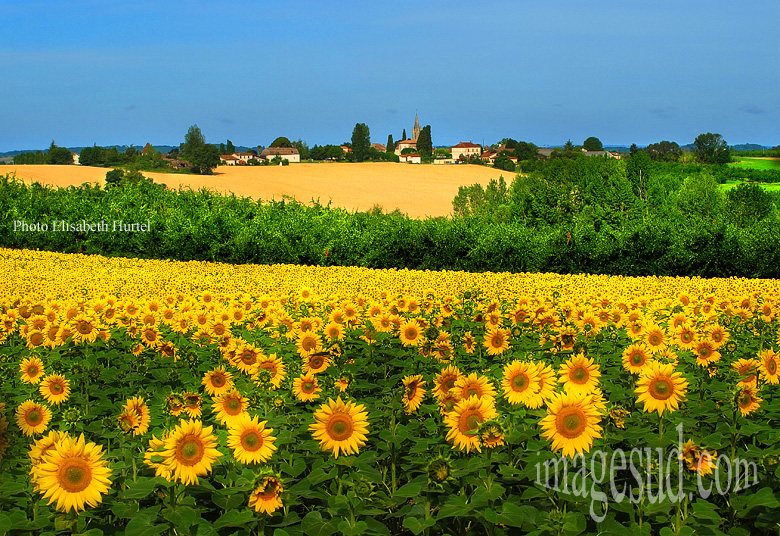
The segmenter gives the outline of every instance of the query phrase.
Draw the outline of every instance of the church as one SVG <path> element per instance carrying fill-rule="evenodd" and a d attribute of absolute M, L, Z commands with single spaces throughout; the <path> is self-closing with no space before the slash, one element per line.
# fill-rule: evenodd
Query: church
<path fill-rule="evenodd" d="M 395 152 L 396 155 L 401 155 L 401 153 L 404 149 L 408 148 L 417 149 L 417 142 L 421 129 L 419 124 L 419 120 L 417 114 L 415 114 L 415 121 L 414 126 L 412 130 L 412 139 L 403 140 L 399 141 L 396 145 Z"/>

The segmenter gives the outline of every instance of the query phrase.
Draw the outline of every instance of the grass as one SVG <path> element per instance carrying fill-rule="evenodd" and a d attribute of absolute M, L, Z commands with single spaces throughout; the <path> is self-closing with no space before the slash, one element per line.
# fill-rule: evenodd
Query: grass
<path fill-rule="evenodd" d="M 729 165 L 752 169 L 769 170 L 773 169 L 780 170 L 780 158 L 747 157 L 739 157 L 735 163 Z"/>
<path fill-rule="evenodd" d="M 769 192 L 780 192 L 780 183 L 766 183 L 756 182 L 760 186 L 765 190 Z M 725 190 L 730 190 L 738 185 L 744 181 L 730 180 L 720 186 Z"/>

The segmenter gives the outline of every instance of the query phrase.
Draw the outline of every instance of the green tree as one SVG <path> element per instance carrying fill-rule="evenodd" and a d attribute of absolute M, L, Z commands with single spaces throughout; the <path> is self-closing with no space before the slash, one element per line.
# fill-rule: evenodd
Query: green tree
<path fill-rule="evenodd" d="M 496 168 L 508 171 L 514 172 L 516 169 L 516 165 L 509 157 L 505 151 L 501 151 L 496 158 L 493 165 Z"/>
<path fill-rule="evenodd" d="M 181 147 L 180 153 L 183 159 L 188 160 L 193 153 L 204 146 L 205 146 L 205 138 L 200 129 L 197 125 L 192 125 L 185 136 L 185 140 Z"/>
<path fill-rule="evenodd" d="M 407 138 L 406 134 L 406 130 L 404 128 L 403 131 L 401 141 L 405 141 Z"/>
<path fill-rule="evenodd" d="M 273 141 L 269 147 L 273 148 L 280 147 L 293 147 L 292 143 L 288 138 L 284 137 L 278 137 Z"/>
<path fill-rule="evenodd" d="M 198 174 L 209 175 L 213 173 L 213 169 L 219 165 L 220 161 L 218 148 L 214 145 L 208 144 L 204 144 L 204 145 L 193 150 L 190 154 L 188 160 L 190 163 L 192 172 Z"/>
<path fill-rule="evenodd" d="M 760 186 L 754 183 L 748 183 L 744 182 L 727 192 L 725 203 L 725 211 L 731 221 L 740 226 L 745 226 L 761 220 L 770 214 L 773 204 L 770 195 Z"/>
<path fill-rule="evenodd" d="M 308 160 L 311 156 L 311 152 L 307 143 L 300 139 L 292 142 L 292 146 L 298 150 L 301 160 Z"/>
<path fill-rule="evenodd" d="M 357 123 L 354 128 L 351 139 L 352 148 L 356 161 L 362 162 L 366 156 L 370 145 L 370 134 L 369 127 L 364 123 Z"/>
<path fill-rule="evenodd" d="M 682 151 L 677 143 L 664 140 L 660 142 L 648 145 L 645 149 L 645 151 L 653 161 L 674 162 L 678 161 Z"/>
<path fill-rule="evenodd" d="M 73 164 L 73 155 L 68 148 L 57 147 L 52 140 L 52 143 L 48 152 L 48 163 L 55 165 L 64 165 Z"/>
<path fill-rule="evenodd" d="M 392 134 L 389 134 L 388 136 L 386 148 L 386 152 L 390 153 L 394 153 L 395 147 Z"/>
<path fill-rule="evenodd" d="M 418 137 L 417 144 L 417 149 L 419 153 L 422 157 L 431 158 L 433 149 L 431 135 L 431 129 L 430 125 L 426 125 L 426 126 L 422 128 Z"/>
<path fill-rule="evenodd" d="M 518 161 L 533 160 L 537 159 L 538 155 L 538 147 L 531 143 L 521 141 L 516 143 L 514 153 Z"/>
<path fill-rule="evenodd" d="M 583 143 L 583 148 L 587 151 L 603 151 L 603 144 L 598 138 L 594 137 L 588 137 Z"/>
<path fill-rule="evenodd" d="M 233 154 L 236 150 L 234 145 L 231 140 L 228 139 L 227 141 L 226 148 L 227 153 L 225 154 Z"/>
<path fill-rule="evenodd" d="M 572 143 L 570 139 L 564 144 L 563 149 L 565 151 L 573 151 L 575 148 L 574 144 Z"/>
<path fill-rule="evenodd" d="M 695 140 L 693 151 L 702 163 L 715 164 L 724 164 L 730 162 L 730 157 L 728 145 L 721 135 L 709 133 L 700 134 Z"/>

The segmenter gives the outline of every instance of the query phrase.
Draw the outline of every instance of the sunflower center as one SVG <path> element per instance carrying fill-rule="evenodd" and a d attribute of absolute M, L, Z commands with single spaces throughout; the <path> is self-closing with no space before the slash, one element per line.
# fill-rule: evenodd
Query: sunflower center
<path fill-rule="evenodd" d="M 92 472 L 90 467 L 83 459 L 77 458 L 70 458 L 65 461 L 59 470 L 57 481 L 60 487 L 69 493 L 78 493 L 86 489 L 90 485 L 92 478 Z"/>
<path fill-rule="evenodd" d="M 631 355 L 631 359 L 630 360 L 633 365 L 638 366 L 644 363 L 644 356 L 640 353 L 635 353 Z"/>
<path fill-rule="evenodd" d="M 710 351 L 709 347 L 705 346 L 701 346 L 703 347 L 700 347 L 699 352 L 700 356 L 705 358 L 709 356 L 710 355 Z"/>
<path fill-rule="evenodd" d="M 311 369 L 315 369 L 316 370 L 321 368 L 324 364 L 324 357 L 322 356 L 313 356 L 309 361 L 309 365 Z"/>
<path fill-rule="evenodd" d="M 27 372 L 28 375 L 33 377 L 37 375 L 39 372 L 38 366 L 32 365 L 28 367 Z"/>
<path fill-rule="evenodd" d="M 776 373 L 777 369 L 777 363 L 772 359 L 773 360 L 768 360 L 767 365 L 766 367 L 769 373 L 773 375 Z"/>
<path fill-rule="evenodd" d="M 244 353 L 241 357 L 242 362 L 247 365 L 251 365 L 255 363 L 256 361 L 254 354 L 248 353 Z"/>
<path fill-rule="evenodd" d="M 50 391 L 54 394 L 60 394 L 64 391 L 63 386 L 59 383 L 55 382 L 50 385 Z"/>
<path fill-rule="evenodd" d="M 417 331 L 414 328 L 410 328 L 405 331 L 405 334 L 406 338 L 411 340 L 415 339 L 417 335 Z"/>
<path fill-rule="evenodd" d="M 496 335 L 491 339 L 491 344 L 493 348 L 499 348 L 503 346 L 503 339 L 500 335 Z"/>
<path fill-rule="evenodd" d="M 241 407 L 241 402 L 237 398 L 231 397 L 226 401 L 225 406 L 225 410 L 228 414 L 235 415 L 240 413 Z"/>
<path fill-rule="evenodd" d="M 255 430 L 250 430 L 245 432 L 241 439 L 241 443 L 244 450 L 251 451 L 256 451 L 261 448 L 263 443 L 262 439 Z"/>
<path fill-rule="evenodd" d="M 673 387 L 671 383 L 668 379 L 660 378 L 653 381 L 650 386 L 650 392 L 654 399 L 659 400 L 665 400 L 671 397 L 674 391 Z"/>
<path fill-rule="evenodd" d="M 521 392 L 527 389 L 530 384 L 528 376 L 525 374 L 518 374 L 512 378 L 512 382 L 511 383 L 512 387 L 515 392 Z"/>
<path fill-rule="evenodd" d="M 316 346 L 316 340 L 312 338 L 307 338 L 302 341 L 302 346 L 304 350 L 309 351 L 315 348 Z"/>
<path fill-rule="evenodd" d="M 744 393 L 739 397 L 738 402 L 740 407 L 745 408 L 749 407 L 751 405 L 752 399 L 750 395 L 746 393 Z"/>
<path fill-rule="evenodd" d="M 268 501 L 276 498 L 278 494 L 278 484 L 274 481 L 268 481 L 264 489 L 259 493 L 259 497 L 264 501 Z"/>
<path fill-rule="evenodd" d="M 585 414 L 580 408 L 574 407 L 565 408 L 559 412 L 556 418 L 556 429 L 557 433 L 568 439 L 578 438 L 583 433 L 587 425 L 587 419 Z"/>
<path fill-rule="evenodd" d="M 85 335 L 91 333 L 92 329 L 92 325 L 87 322 L 79 322 L 77 328 L 80 333 Z"/>
<path fill-rule="evenodd" d="M 212 384 L 217 387 L 219 387 L 223 386 L 225 382 L 223 377 L 219 375 L 216 375 L 212 377 Z"/>
<path fill-rule="evenodd" d="M 26 421 L 30 424 L 35 425 L 41 422 L 42 416 L 41 412 L 37 409 L 31 409 L 26 415 Z"/>
<path fill-rule="evenodd" d="M 332 440 L 341 441 L 348 439 L 352 434 L 352 423 L 350 417 L 340 414 L 332 417 L 328 425 L 328 434 Z"/>
<path fill-rule="evenodd" d="M 456 378 L 452 377 L 447 379 L 443 382 L 444 387 L 448 390 L 452 389 L 454 387 L 456 380 Z"/>
<path fill-rule="evenodd" d="M 308 381 L 304 381 L 301 385 L 301 391 L 307 394 L 309 394 L 313 393 L 315 389 L 315 385 L 313 381 L 307 380 Z"/>
<path fill-rule="evenodd" d="M 190 435 L 183 439 L 178 446 L 176 460 L 183 465 L 192 466 L 200 462 L 204 454 L 204 449 L 200 438 Z"/>
<path fill-rule="evenodd" d="M 587 370 L 581 366 L 577 366 L 570 374 L 570 378 L 573 383 L 580 384 L 585 384 L 589 378 L 589 374 Z"/>
<path fill-rule="evenodd" d="M 459 420 L 459 431 L 464 434 L 477 429 L 479 425 L 484 419 L 481 413 L 477 410 L 466 410 L 461 416 Z"/>
<path fill-rule="evenodd" d="M 480 393 L 478 387 L 474 386 L 469 386 L 464 392 L 464 398 L 468 398 L 472 396 L 476 396 L 479 397 Z"/>
<path fill-rule="evenodd" d="M 654 334 L 651 334 L 648 340 L 651 345 L 656 346 L 660 344 L 662 340 L 661 336 L 657 334 L 653 333 Z"/>

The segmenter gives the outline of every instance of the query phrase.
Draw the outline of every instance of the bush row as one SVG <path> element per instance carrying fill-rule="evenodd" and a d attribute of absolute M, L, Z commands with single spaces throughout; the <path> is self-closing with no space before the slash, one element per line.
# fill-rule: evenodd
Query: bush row
<path fill-rule="evenodd" d="M 476 217 L 412 219 L 402 215 L 373 212 L 349 212 L 314 202 L 311 206 L 288 199 L 259 203 L 247 198 L 219 195 L 208 191 L 170 190 L 146 180 L 105 189 L 90 185 L 55 189 L 36 185 L 28 186 L 8 175 L 0 178 L 0 212 L 5 229 L 0 234 L 0 246 L 113 256 L 236 263 L 362 266 L 376 268 L 485 271 L 540 272 L 721 277 L 733 276 L 771 278 L 780 276 L 780 230 L 767 219 L 745 226 L 698 217 L 657 214 L 613 226 L 586 218 L 555 226 L 528 227 L 520 222 L 490 222 Z M 54 220 L 73 224 L 106 222 L 109 232 L 53 231 Z M 149 222 L 149 231 L 111 232 L 115 220 L 128 224 Z M 32 229 L 38 223 L 50 226 L 48 231 Z"/>

